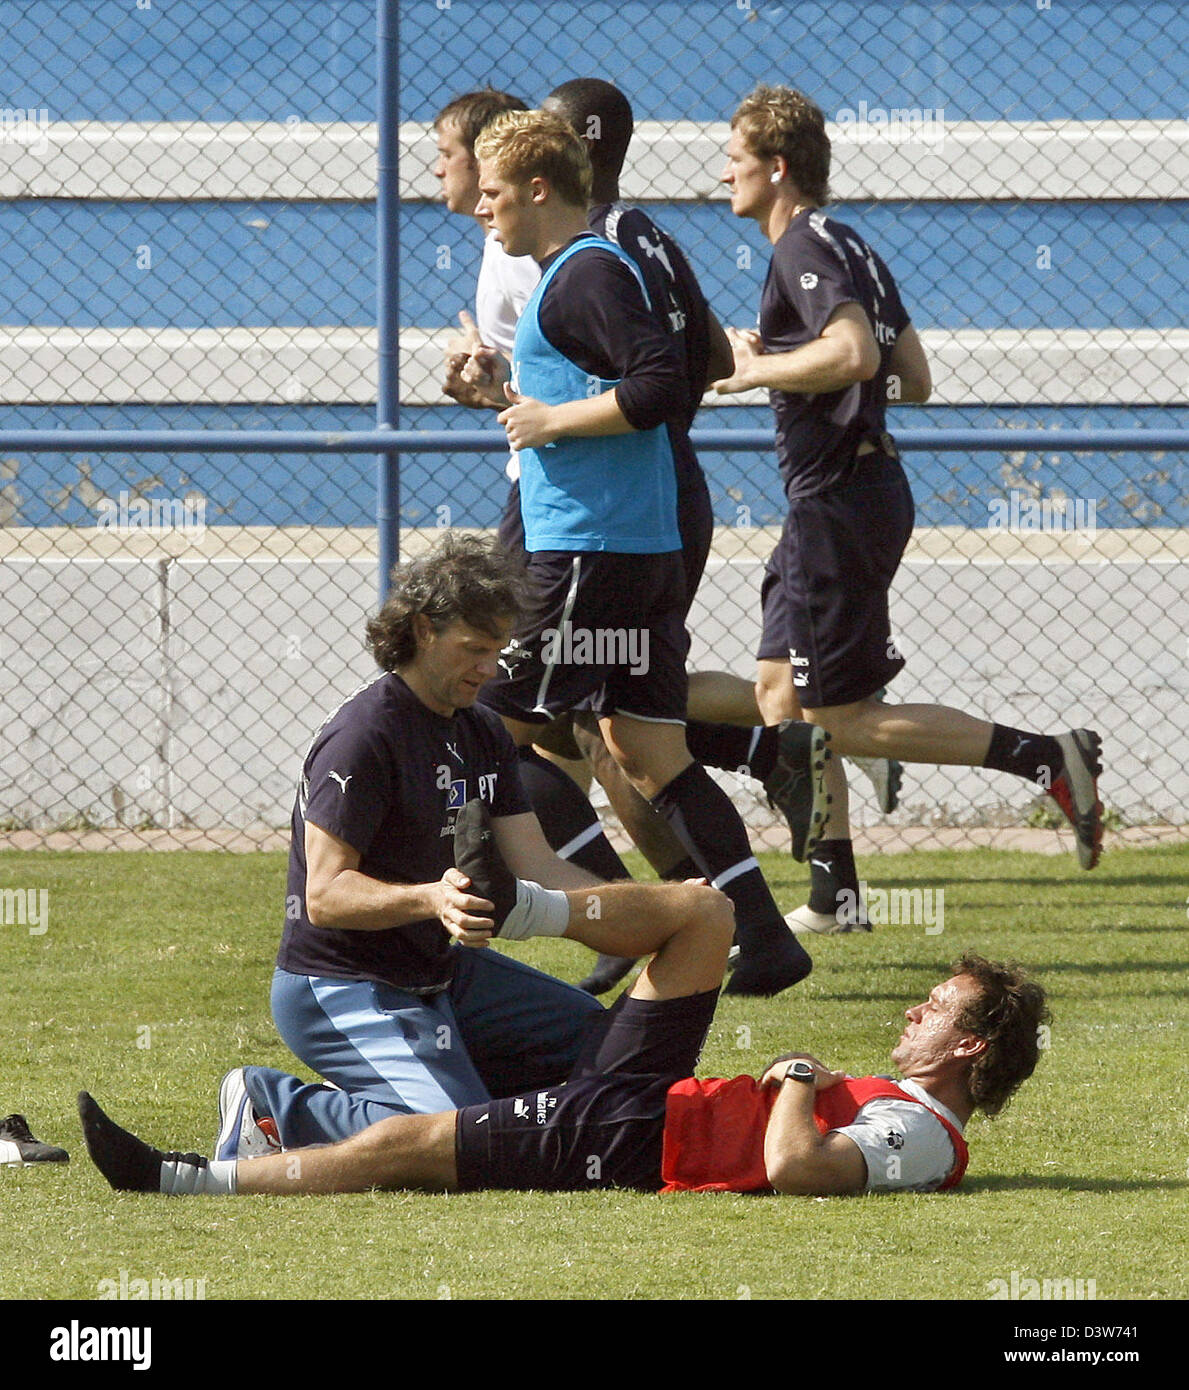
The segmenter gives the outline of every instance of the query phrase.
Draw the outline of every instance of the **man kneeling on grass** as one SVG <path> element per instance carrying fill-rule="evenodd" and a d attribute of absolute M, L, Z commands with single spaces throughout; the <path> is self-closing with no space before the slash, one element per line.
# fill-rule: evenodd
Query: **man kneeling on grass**
<path fill-rule="evenodd" d="M 906 1010 L 907 1024 L 891 1055 L 903 1081 L 877 1077 L 851 1078 L 802 1053 L 777 1058 L 758 1079 L 698 1080 L 692 1075 L 712 1019 L 733 933 L 733 911 L 724 895 L 699 881 L 680 884 L 613 884 L 567 893 L 569 920 L 563 934 L 605 954 L 653 956 L 633 985 L 606 1014 L 566 1083 L 442 1113 L 387 1118 L 339 1143 L 247 1159 L 219 1161 L 152 1148 L 114 1124 L 86 1091 L 78 1099 L 89 1154 L 114 1188 L 174 1194 L 313 1194 L 404 1188 L 430 1190 L 630 1188 L 648 1191 L 711 1190 L 827 1195 L 896 1188 L 929 1191 L 956 1186 L 968 1162 L 962 1130 L 974 1109 L 996 1114 L 1036 1066 L 1039 1026 L 1047 1016 L 1044 991 L 1015 968 L 966 954 L 924 1002 Z M 499 889 L 484 887 L 495 924 L 502 926 Z M 483 872 L 470 869 L 478 892 Z"/>

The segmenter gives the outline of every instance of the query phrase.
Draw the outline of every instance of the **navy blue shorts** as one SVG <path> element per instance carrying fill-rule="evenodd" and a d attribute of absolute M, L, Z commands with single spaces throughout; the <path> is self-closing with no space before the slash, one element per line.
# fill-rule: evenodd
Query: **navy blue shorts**
<path fill-rule="evenodd" d="M 497 529 L 497 540 L 505 550 L 527 563 L 528 555 L 524 547 L 524 531 L 520 503 L 519 479 L 511 481 L 511 485 Z"/>
<path fill-rule="evenodd" d="M 714 518 L 710 495 L 703 470 L 698 466 L 687 479 L 678 478 L 678 526 L 683 548 L 682 553 L 685 575 L 686 597 L 686 615 L 693 602 L 702 579 L 713 541 Z"/>
<path fill-rule="evenodd" d="M 687 478 L 678 477 L 678 527 L 682 542 L 682 559 L 685 573 L 686 615 L 689 610 L 701 581 L 713 541 L 713 509 L 704 473 L 700 467 L 695 467 Z M 527 562 L 528 555 L 524 548 L 524 532 L 520 504 L 519 480 L 512 483 L 497 530 L 497 539 L 505 549 Z"/>
<path fill-rule="evenodd" d="M 909 485 L 898 461 L 877 452 L 860 458 L 850 479 L 826 492 L 793 500 L 778 544 L 766 567 L 761 592 L 763 623 L 758 660 L 791 662 L 794 687 L 803 708 L 818 709 L 848 704 L 874 695 L 903 669 L 905 661 L 893 642 L 887 595 L 914 526 L 914 506 Z"/>
<path fill-rule="evenodd" d="M 671 1085 L 694 1073 L 717 1002 L 718 990 L 672 1000 L 642 1001 L 624 994 L 602 1020 L 565 1084 L 458 1110 L 456 1122 L 456 1154 L 460 1190 L 579 1190 L 610 1187 L 660 1191 L 666 1096 Z"/>
<path fill-rule="evenodd" d="M 684 723 L 688 688 L 685 663 L 689 644 L 684 622 L 686 608 L 682 556 L 677 551 L 661 554 L 624 554 L 600 552 L 537 552 L 528 556 L 529 604 L 499 662 L 500 673 L 481 688 L 480 701 L 500 714 L 529 723 L 545 723 L 581 705 L 602 716 L 618 713 L 656 722 Z"/>

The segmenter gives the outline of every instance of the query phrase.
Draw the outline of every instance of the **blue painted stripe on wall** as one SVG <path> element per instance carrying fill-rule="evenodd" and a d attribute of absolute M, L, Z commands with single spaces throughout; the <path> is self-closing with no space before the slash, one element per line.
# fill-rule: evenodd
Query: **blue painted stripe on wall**
<path fill-rule="evenodd" d="M 978 204 L 958 203 L 850 203 L 831 206 L 830 214 L 855 226 L 890 265 L 917 325 L 933 327 L 1032 328 L 1178 326 L 1189 276 L 1189 203 L 1043 202 Z M 716 312 L 728 322 L 754 322 L 771 249 L 753 223 L 734 218 L 727 207 L 715 204 L 688 206 L 646 204 L 687 253 Z M 464 303 L 472 299 L 480 244 L 468 225 L 436 205 L 412 205 L 401 227 L 406 282 L 402 297 L 403 322 L 429 325 L 440 314 L 444 294 Z M 440 270 L 434 262 L 442 246 L 450 251 L 450 268 Z M 1040 247 L 1048 247 L 1049 269 L 1037 269 Z"/>
<path fill-rule="evenodd" d="M 0 205 L 0 237 L 10 249 L 0 288 L 0 322 L 80 326 L 364 325 L 374 322 L 374 211 L 371 205 L 300 203 L 102 203 L 30 200 Z M 919 327 L 1175 327 L 1189 277 L 1189 203 L 847 204 L 831 210 L 856 226 L 889 262 Z M 427 328 L 453 322 L 457 309 L 472 304 L 481 242 L 469 224 L 436 205 L 410 204 L 402 216 L 401 322 Z M 655 207 L 656 216 L 686 249 L 720 318 L 737 323 L 753 322 L 770 250 L 752 224 L 713 206 Z M 1036 268 L 1040 246 L 1050 247 L 1051 269 Z M 137 268 L 140 246 L 149 247 L 151 270 Z"/>
<path fill-rule="evenodd" d="M 786 82 L 806 89 L 828 114 L 866 98 L 868 105 L 943 107 L 949 119 L 1182 118 L 1189 76 L 1175 56 L 1189 48 L 1189 14 L 1176 3 L 1056 3 L 1043 12 L 1030 0 L 965 0 L 927 4 L 826 0 L 780 4 L 697 3 L 525 3 L 499 7 L 462 2 L 440 12 L 416 40 L 406 25 L 414 80 L 405 87 L 403 112 L 411 119 L 431 119 L 441 93 L 491 83 L 535 101 L 565 78 L 595 73 L 618 83 L 631 95 L 638 118 L 724 119 L 756 81 Z M 547 45 L 547 59 L 539 68 L 531 59 L 539 44 Z"/>
<path fill-rule="evenodd" d="M 82 326 L 163 326 L 344 324 L 361 327 L 375 322 L 375 219 L 373 206 L 351 204 L 86 202 L 32 200 L 0 204 L 0 237 L 13 250 L 0 283 L 0 322 Z M 150 269 L 137 266 L 140 247 L 147 247 Z"/>
<path fill-rule="evenodd" d="M 48 108 L 50 120 L 205 120 L 284 120 L 290 113 L 306 120 L 374 120 L 375 86 L 375 0 L 179 0 L 152 0 L 147 9 L 127 0 L 35 0 L 29 4 L 0 6 L 0 29 L 5 61 L 6 106 Z"/>
<path fill-rule="evenodd" d="M 956 0 L 931 4 L 844 0 L 738 4 L 730 0 L 520 1 L 514 6 L 461 0 L 401 4 L 402 116 L 428 120 L 451 94 L 490 82 L 535 100 L 564 78 L 596 72 L 624 85 L 642 118 L 720 119 L 757 80 L 782 80 L 806 87 L 829 113 L 865 98 L 870 105 L 943 107 L 950 119 L 1180 118 L 1189 104 L 1189 74 L 1177 57 L 1189 50 L 1189 12 L 1177 3 L 1065 3 L 1040 10 L 1033 0 Z M 9 106 L 48 107 L 54 119 L 304 119 L 365 121 L 372 116 L 375 0 L 156 0 L 145 10 L 128 0 L 36 0 L 0 6 Z"/>
<path fill-rule="evenodd" d="M 207 524 L 371 526 L 374 514 L 374 462 L 369 456 L 242 457 L 193 453 L 175 457 L 31 455 L 0 459 L 0 497 L 11 525 L 88 525 L 93 523 L 96 494 L 116 498 L 122 489 L 139 489 L 145 496 L 182 497 L 190 489 L 207 498 Z M 989 501 L 1011 486 L 1059 490 L 1071 497 L 1098 497 L 1097 523 L 1102 526 L 1189 526 L 1189 461 L 1183 455 L 1119 454 L 1051 455 L 1031 452 L 1007 462 L 998 454 L 915 453 L 905 459 L 914 484 L 920 525 L 986 525 Z M 364 407 L 116 407 L 64 408 L 12 407 L 0 410 L 0 428 L 262 428 L 335 430 L 372 428 L 375 414 Z M 403 459 L 402 525 L 495 526 L 506 494 L 502 456 L 434 454 Z M 1184 428 L 1184 413 L 1165 408 L 1093 407 L 1006 410 L 983 407 L 923 407 L 891 412 L 892 427 Z M 771 452 L 704 453 L 703 457 L 719 525 L 739 524 L 742 506 L 753 525 L 776 525 L 784 520 L 784 504 Z M 475 428 L 475 414 L 457 407 L 403 410 L 404 429 Z M 745 428 L 771 428 L 767 407 L 747 407 L 732 413 L 732 423 Z M 721 427 L 721 418 L 703 411 L 699 426 Z"/>

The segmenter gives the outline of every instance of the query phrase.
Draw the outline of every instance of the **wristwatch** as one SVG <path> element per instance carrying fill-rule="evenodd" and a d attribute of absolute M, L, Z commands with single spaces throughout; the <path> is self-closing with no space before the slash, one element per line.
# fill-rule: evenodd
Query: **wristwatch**
<path fill-rule="evenodd" d="M 804 1083 L 813 1083 L 816 1073 L 813 1064 L 802 1059 L 794 1061 L 787 1069 L 782 1080 L 786 1081 L 792 1079 Z"/>

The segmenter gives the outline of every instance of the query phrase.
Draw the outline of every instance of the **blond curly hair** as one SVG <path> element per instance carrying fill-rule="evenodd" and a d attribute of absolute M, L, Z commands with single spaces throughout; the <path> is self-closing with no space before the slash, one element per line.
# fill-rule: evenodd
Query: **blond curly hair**
<path fill-rule="evenodd" d="M 818 205 L 825 205 L 830 200 L 829 185 L 831 146 L 821 109 L 800 91 L 787 87 L 761 84 L 742 101 L 732 117 L 731 128 L 741 132 L 749 152 L 762 158 L 783 157 L 787 163 L 789 178 L 798 190 Z"/>
<path fill-rule="evenodd" d="M 539 109 L 527 111 L 508 111 L 497 117 L 482 131 L 475 144 L 474 152 L 476 159 L 493 163 L 500 177 L 516 184 L 527 184 L 534 176 L 546 179 L 562 200 L 569 204 L 586 206 L 590 198 L 592 171 L 586 144 L 560 115 Z"/>

